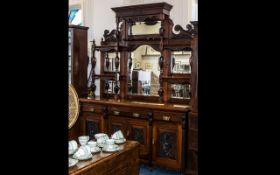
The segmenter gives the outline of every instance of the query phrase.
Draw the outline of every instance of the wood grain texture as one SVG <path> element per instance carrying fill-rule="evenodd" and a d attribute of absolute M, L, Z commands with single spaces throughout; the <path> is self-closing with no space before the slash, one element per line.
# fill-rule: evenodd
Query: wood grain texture
<path fill-rule="evenodd" d="M 123 175 L 139 175 L 139 143 L 135 141 L 128 141 L 124 144 L 120 146 L 122 150 L 118 152 L 112 153 L 108 153 L 102 152 L 94 155 L 92 159 L 83 161 L 79 161 L 75 166 L 69 168 L 69 175 L 110 175 L 114 174 Z"/>

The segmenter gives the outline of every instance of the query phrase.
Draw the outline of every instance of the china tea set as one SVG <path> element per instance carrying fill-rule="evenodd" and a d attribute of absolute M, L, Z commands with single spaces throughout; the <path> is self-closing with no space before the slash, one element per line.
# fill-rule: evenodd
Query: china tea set
<path fill-rule="evenodd" d="M 77 164 L 79 160 L 87 160 L 92 158 L 94 153 L 95 154 L 101 152 L 101 151 L 106 152 L 115 152 L 120 150 L 120 147 L 116 144 L 120 144 L 125 143 L 126 139 L 124 138 L 123 133 L 119 130 L 112 135 L 110 139 L 107 134 L 103 133 L 99 133 L 94 135 L 96 141 L 91 140 L 90 141 L 89 136 L 82 136 L 78 137 L 78 140 L 80 144 L 80 148 L 78 145 L 76 141 L 74 140 L 69 141 L 69 145 L 68 152 L 69 150 L 69 155 L 73 155 L 71 159 L 71 157 L 69 157 L 69 167 L 73 166 Z"/>

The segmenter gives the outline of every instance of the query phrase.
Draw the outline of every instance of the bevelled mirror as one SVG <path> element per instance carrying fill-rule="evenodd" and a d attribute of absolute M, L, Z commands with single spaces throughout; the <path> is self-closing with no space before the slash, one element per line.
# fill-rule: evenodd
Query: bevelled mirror
<path fill-rule="evenodd" d="M 160 70 L 158 64 L 158 59 L 160 56 L 160 52 L 154 50 L 151 46 L 147 45 L 142 45 L 138 47 L 138 48 L 131 52 L 129 52 L 129 59 L 128 83 L 128 93 L 134 95 L 154 96 L 158 96 L 158 91 L 160 86 L 159 82 L 159 78 Z"/>
<path fill-rule="evenodd" d="M 187 74 L 191 73 L 190 59 L 191 55 L 191 51 L 173 51 L 171 54 L 171 73 L 182 74 Z"/>
<path fill-rule="evenodd" d="M 120 53 L 114 52 L 105 52 L 104 70 L 106 72 L 119 72 L 120 68 Z"/>
<path fill-rule="evenodd" d="M 190 99 L 190 84 L 171 84 L 171 98 L 180 99 Z"/>
<path fill-rule="evenodd" d="M 129 35 L 142 35 L 155 34 L 159 34 L 159 30 L 161 26 L 161 21 L 148 21 L 144 22 L 135 22 L 130 28 Z"/>

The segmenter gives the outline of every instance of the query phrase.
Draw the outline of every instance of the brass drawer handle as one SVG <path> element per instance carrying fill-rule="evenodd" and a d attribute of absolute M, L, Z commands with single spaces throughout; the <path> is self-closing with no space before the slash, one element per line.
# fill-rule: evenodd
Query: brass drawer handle
<path fill-rule="evenodd" d="M 166 121 L 169 121 L 170 120 L 170 116 L 163 116 L 162 119 Z"/>
<path fill-rule="evenodd" d="M 141 115 L 138 113 L 133 113 L 132 116 L 137 118 L 138 117 Z"/>
<path fill-rule="evenodd" d="M 119 115 L 121 113 L 118 111 L 113 111 L 114 116 L 115 115 Z"/>
<path fill-rule="evenodd" d="M 94 108 L 90 108 L 83 111 L 90 112 L 95 112 L 95 109 Z"/>

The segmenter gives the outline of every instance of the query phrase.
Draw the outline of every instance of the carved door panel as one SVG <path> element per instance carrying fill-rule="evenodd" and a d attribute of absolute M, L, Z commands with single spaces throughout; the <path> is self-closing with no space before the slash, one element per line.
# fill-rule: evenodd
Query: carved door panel
<path fill-rule="evenodd" d="M 181 157 L 182 147 L 182 128 L 179 124 L 175 123 L 156 121 L 155 120 L 153 127 L 153 141 L 154 139 L 153 148 L 153 162 L 159 165 L 160 165 L 171 168 L 178 169 L 178 171 L 181 167 L 182 155 Z"/>
<path fill-rule="evenodd" d="M 130 120 L 129 121 L 129 133 L 128 138 L 131 140 L 135 140 L 139 142 L 140 144 L 140 156 L 143 157 L 148 156 L 150 152 L 149 147 L 150 144 L 149 141 L 150 136 L 149 131 L 149 126 L 148 121 L 144 120 L 136 119 L 132 119 Z"/>
<path fill-rule="evenodd" d="M 129 133 L 127 130 L 127 122 L 125 117 L 117 116 L 109 116 L 109 136 L 110 136 L 115 132 L 119 130 L 121 130 L 122 131 L 125 138 L 127 138 L 127 136 Z"/>
<path fill-rule="evenodd" d="M 81 135 L 89 135 L 90 139 L 94 139 L 94 135 L 97 133 L 104 132 L 104 121 L 102 115 L 93 113 L 83 113 L 83 115 L 81 117 L 81 128 L 82 130 Z"/>

